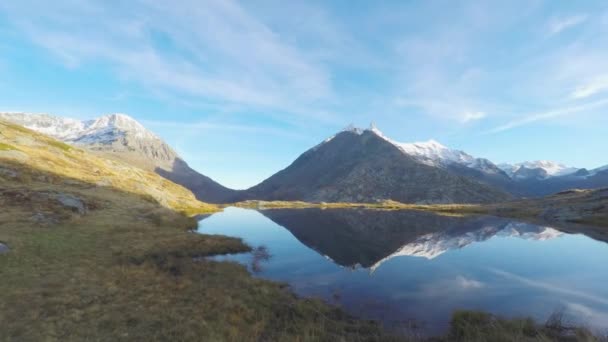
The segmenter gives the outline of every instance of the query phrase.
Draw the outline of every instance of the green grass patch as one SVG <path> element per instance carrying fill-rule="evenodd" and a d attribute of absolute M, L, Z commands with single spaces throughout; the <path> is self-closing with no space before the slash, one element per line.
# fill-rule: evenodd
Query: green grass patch
<path fill-rule="evenodd" d="M 158 341 L 174 340 L 185 341 L 304 341 L 319 340 L 356 341 L 391 338 L 376 323 L 357 320 L 320 301 L 299 299 L 284 285 L 252 277 L 243 266 L 233 263 L 214 262 L 203 258 L 208 255 L 244 252 L 251 249 L 239 239 L 196 234 L 188 231 L 196 226 L 196 220 L 157 206 L 130 194 L 119 194 L 114 199 L 109 189 L 98 189 L 88 195 L 101 198 L 89 198 L 81 194 L 75 194 L 88 203 L 95 201 L 102 203 L 82 217 L 71 213 L 50 226 L 40 226 L 30 220 L 35 211 L 44 209 L 46 204 L 33 194 L 20 202 L 11 197 L 0 200 L 3 209 L 0 213 L 0 239 L 10 247 L 10 252 L 0 256 L 0 340 L 28 340 L 71 341 L 94 340 L 130 341 L 135 340 Z M 50 215 L 59 211 L 55 208 L 44 212 Z"/>

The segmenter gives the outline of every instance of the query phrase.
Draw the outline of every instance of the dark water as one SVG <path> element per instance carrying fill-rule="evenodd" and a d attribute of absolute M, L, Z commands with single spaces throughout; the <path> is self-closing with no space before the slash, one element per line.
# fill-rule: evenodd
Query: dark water
<path fill-rule="evenodd" d="M 530 316 L 543 321 L 554 311 L 563 311 L 572 323 L 584 324 L 600 332 L 608 331 L 608 244 L 580 235 L 562 233 L 557 229 L 493 217 L 473 217 L 465 218 L 440 216 L 429 213 L 405 211 L 333 210 L 308 209 L 256 211 L 229 207 L 223 212 L 201 220 L 199 226 L 199 232 L 241 237 L 252 246 L 264 246 L 256 252 L 215 258 L 219 260 L 233 260 L 247 265 L 251 271 L 261 277 L 288 282 L 298 295 L 322 298 L 361 318 L 378 319 L 391 326 L 414 327 L 423 333 L 440 333 L 447 328 L 451 313 L 458 309 L 482 310 L 505 316 Z"/>

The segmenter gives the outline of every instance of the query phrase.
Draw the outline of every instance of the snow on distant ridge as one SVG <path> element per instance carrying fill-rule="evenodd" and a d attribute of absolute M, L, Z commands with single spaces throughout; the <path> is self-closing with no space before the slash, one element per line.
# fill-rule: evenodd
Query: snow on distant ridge
<path fill-rule="evenodd" d="M 403 152 L 415 158 L 419 161 L 428 165 L 435 166 L 446 166 L 450 164 L 458 164 L 487 172 L 494 172 L 498 168 L 490 161 L 483 158 L 476 158 L 463 151 L 448 148 L 437 141 L 432 139 L 427 141 L 421 142 L 406 143 L 398 142 L 387 137 L 372 123 L 368 131 L 373 133 L 394 145 Z"/>
<path fill-rule="evenodd" d="M 50 136 L 63 141 L 84 144 L 107 143 L 115 140 L 117 136 L 128 134 L 132 135 L 137 138 L 152 139 L 160 139 L 130 116 L 121 113 L 107 115 L 91 120 L 79 120 L 54 116 L 46 114 L 6 113 L 0 113 L 0 118 L 16 123 L 33 130 Z"/>
<path fill-rule="evenodd" d="M 509 176 L 513 177 L 517 172 L 523 168 L 530 169 L 540 169 L 546 172 L 547 177 L 552 177 L 563 176 L 575 173 L 581 169 L 574 167 L 570 167 L 563 164 L 545 160 L 539 160 L 535 161 L 527 161 L 519 163 L 513 164 L 501 164 L 497 166 L 506 172 Z"/>
<path fill-rule="evenodd" d="M 439 167 L 455 164 L 461 165 L 488 173 L 501 173 L 502 170 L 511 178 L 524 178 L 528 175 L 516 175 L 517 171 L 523 168 L 528 169 L 541 169 L 547 174 L 542 177 L 554 177 L 572 174 L 581 169 L 572 167 L 546 160 L 530 161 L 514 164 L 504 164 L 496 165 L 489 160 L 484 158 L 476 158 L 463 151 L 449 148 L 432 139 L 421 142 L 406 143 L 398 142 L 385 136 L 373 122 L 368 129 L 362 129 L 351 125 L 345 128 L 342 132 L 351 132 L 360 135 L 367 131 L 371 132 L 389 142 L 406 154 L 415 158 L 419 161 L 428 165 Z M 336 136 L 332 136 L 324 141 L 328 142 Z M 595 169 L 595 173 L 603 170 Z M 608 169 L 607 165 L 604 169 Z"/>

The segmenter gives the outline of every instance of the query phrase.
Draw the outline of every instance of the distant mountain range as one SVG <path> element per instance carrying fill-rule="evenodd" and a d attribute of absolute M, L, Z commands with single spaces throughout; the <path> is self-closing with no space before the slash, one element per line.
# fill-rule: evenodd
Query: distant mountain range
<path fill-rule="evenodd" d="M 448 148 L 436 141 L 401 143 L 387 137 L 373 125 L 367 129 L 348 127 L 302 154 L 292 164 L 250 189 L 237 191 L 225 187 L 192 169 L 170 146 L 131 117 L 123 114 L 114 114 L 83 121 L 42 114 L 0 113 L 0 119 L 4 119 L 111 158 L 118 159 L 147 170 L 152 170 L 162 176 L 191 190 L 199 200 L 212 203 L 226 203 L 249 199 L 280 200 L 367 202 L 389 199 L 405 202 L 430 203 L 481 203 L 501 201 L 514 197 L 537 197 L 573 188 L 591 189 L 608 186 L 608 165 L 592 170 L 570 167 L 549 161 L 539 161 L 497 165 L 487 159 L 474 157 L 463 151 Z"/>

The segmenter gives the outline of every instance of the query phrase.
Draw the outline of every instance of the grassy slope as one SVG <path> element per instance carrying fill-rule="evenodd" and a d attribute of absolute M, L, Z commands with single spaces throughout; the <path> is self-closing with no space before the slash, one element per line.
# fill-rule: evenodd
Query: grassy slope
<path fill-rule="evenodd" d="M 60 187 L 66 183 L 73 184 L 78 183 L 85 187 L 110 187 L 123 192 L 132 193 L 149 200 L 157 202 L 166 207 L 176 210 L 192 213 L 218 211 L 217 207 L 197 201 L 190 191 L 155 174 L 123 163 L 98 157 L 83 150 L 73 147 L 17 125 L 6 122 L 0 120 L 0 161 L 4 169 L 15 170 L 18 174 L 19 181 L 26 184 L 37 180 L 43 183 L 51 183 Z"/>
<path fill-rule="evenodd" d="M 487 206 L 483 208 L 497 215 L 536 218 L 569 222 L 589 224 L 603 226 L 608 226 L 608 189 L 595 189 L 591 190 L 574 190 L 564 191 L 553 195 L 538 199 L 529 199 Z"/>

